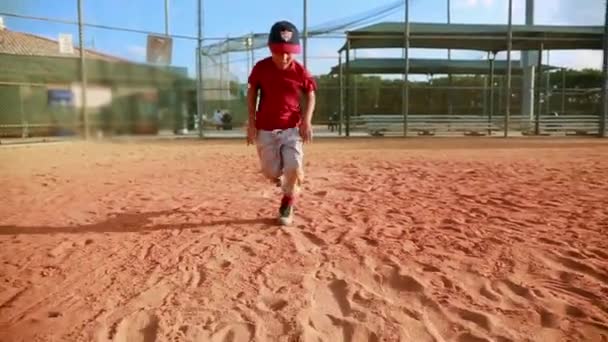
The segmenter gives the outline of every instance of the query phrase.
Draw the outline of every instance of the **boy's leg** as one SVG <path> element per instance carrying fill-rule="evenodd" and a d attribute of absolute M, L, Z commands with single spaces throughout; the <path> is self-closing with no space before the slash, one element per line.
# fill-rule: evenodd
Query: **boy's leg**
<path fill-rule="evenodd" d="M 283 170 L 284 180 L 282 188 L 284 194 L 281 202 L 281 206 L 279 210 L 281 222 L 285 224 L 291 223 L 293 219 L 293 210 L 295 198 L 298 191 L 299 185 L 303 180 L 303 142 L 297 129 L 291 129 L 284 132 L 282 136 L 282 143 L 280 152 L 283 160 Z"/>
<path fill-rule="evenodd" d="M 261 167 L 262 174 L 271 181 L 276 182 L 281 175 L 282 170 L 282 165 L 280 149 L 280 139 L 273 133 L 269 131 L 259 130 L 257 133 L 256 145 Z"/>
<path fill-rule="evenodd" d="M 284 133 L 280 152 L 282 157 L 283 174 L 285 178 L 283 185 L 283 192 L 287 195 L 296 195 L 298 191 L 299 186 L 303 181 L 304 174 L 303 169 L 303 141 L 297 129 L 290 129 Z"/>

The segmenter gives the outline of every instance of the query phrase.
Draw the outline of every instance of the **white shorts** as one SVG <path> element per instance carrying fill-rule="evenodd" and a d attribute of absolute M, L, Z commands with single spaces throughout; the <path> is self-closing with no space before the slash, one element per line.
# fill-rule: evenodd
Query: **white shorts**
<path fill-rule="evenodd" d="M 290 171 L 294 171 L 300 174 L 302 173 L 303 153 L 303 140 L 300 135 L 298 128 L 289 128 L 291 129 L 269 131 L 265 130 L 258 130 L 256 143 L 258 154 L 260 160 L 262 172 L 268 179 L 275 180 L 283 174 Z"/>

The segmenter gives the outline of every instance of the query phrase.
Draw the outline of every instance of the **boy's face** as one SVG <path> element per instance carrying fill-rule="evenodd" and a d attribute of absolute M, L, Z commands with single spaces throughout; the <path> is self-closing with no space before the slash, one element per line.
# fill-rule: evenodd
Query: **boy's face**
<path fill-rule="evenodd" d="M 293 54 L 289 53 L 277 53 L 273 52 L 272 55 L 272 59 L 276 66 L 281 69 L 287 69 L 292 62 L 293 60 Z"/>

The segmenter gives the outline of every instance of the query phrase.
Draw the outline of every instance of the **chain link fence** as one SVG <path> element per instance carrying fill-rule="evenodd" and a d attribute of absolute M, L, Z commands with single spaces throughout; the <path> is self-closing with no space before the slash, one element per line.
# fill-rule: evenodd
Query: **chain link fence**
<path fill-rule="evenodd" d="M 247 77 L 255 63 L 268 56 L 267 32 L 253 31 L 236 36 L 215 37 L 203 36 L 199 2 L 191 0 L 182 5 L 192 9 L 187 17 L 194 30 L 172 30 L 169 20 L 174 9 L 171 1 L 153 0 L 144 11 L 154 14 L 155 25 L 113 21 L 108 17 L 101 21 L 94 13 L 111 10 L 107 4 L 86 1 L 83 7 L 81 1 L 63 1 L 63 13 L 51 18 L 41 16 L 40 7 L 0 9 L 1 64 L 6 67 L 0 71 L 0 138 L 22 138 L 40 136 L 78 136 L 107 137 L 144 134 L 169 136 L 184 135 L 208 137 L 245 134 L 244 126 L 247 120 Z M 365 118 L 398 117 L 403 113 L 404 85 L 402 73 L 351 75 L 349 84 L 344 73 L 335 72 L 345 63 L 344 55 L 337 52 L 345 43 L 345 31 L 382 21 L 404 21 L 404 0 L 381 4 L 360 13 L 311 25 L 302 33 L 306 46 L 306 53 L 296 57 L 311 70 L 319 86 L 313 123 L 320 134 L 343 135 L 347 120 L 353 133 L 375 136 L 378 130 L 365 124 Z M 471 117 L 500 123 L 506 107 L 506 78 L 501 75 L 439 73 L 410 73 L 408 80 L 409 102 L 408 111 L 412 117 L 456 121 Z M 535 89 L 537 102 L 530 117 L 521 117 L 523 82 L 519 74 L 512 77 L 510 109 L 515 129 L 521 132 L 548 133 L 555 132 L 551 125 L 557 118 L 570 120 L 572 127 L 597 127 L 601 110 L 601 75 L 595 71 L 556 69 L 544 72 Z M 357 50 L 350 62 L 364 59 L 403 58 L 403 49 Z M 433 53 L 411 49 L 410 58 L 446 59 L 445 52 Z M 143 9 L 126 4 L 124 10 L 138 18 Z M 458 51 L 452 51 L 451 59 L 458 60 Z"/>

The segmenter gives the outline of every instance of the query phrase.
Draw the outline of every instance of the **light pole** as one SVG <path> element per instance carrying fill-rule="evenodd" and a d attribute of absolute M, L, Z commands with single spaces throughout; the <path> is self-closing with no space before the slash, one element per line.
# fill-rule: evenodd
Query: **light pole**
<path fill-rule="evenodd" d="M 307 43 L 308 35 L 307 16 L 308 18 L 307 9 L 307 0 L 303 0 L 303 63 L 304 67 L 307 67 Z"/>

